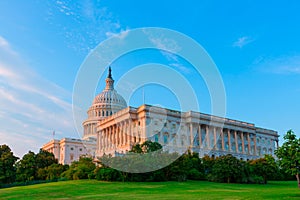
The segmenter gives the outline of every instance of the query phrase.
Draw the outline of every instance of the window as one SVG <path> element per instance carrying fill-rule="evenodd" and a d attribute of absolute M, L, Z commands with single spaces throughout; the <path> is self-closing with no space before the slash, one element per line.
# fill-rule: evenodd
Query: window
<path fill-rule="evenodd" d="M 155 142 L 158 142 L 159 140 L 158 134 L 155 134 L 154 138 Z"/>
<path fill-rule="evenodd" d="M 164 137 L 163 138 L 164 140 L 164 144 L 167 144 L 168 142 L 168 133 L 164 133 Z"/>
<path fill-rule="evenodd" d="M 82 148 L 80 148 L 79 151 L 82 151 Z"/>
<path fill-rule="evenodd" d="M 74 150 L 74 148 L 72 147 L 69 149 Z"/>

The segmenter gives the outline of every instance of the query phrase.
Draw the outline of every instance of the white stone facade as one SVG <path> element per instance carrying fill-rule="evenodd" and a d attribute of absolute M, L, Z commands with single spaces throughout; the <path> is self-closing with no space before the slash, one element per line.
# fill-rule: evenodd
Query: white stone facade
<path fill-rule="evenodd" d="M 135 144 L 142 143 L 147 140 L 158 142 L 163 145 L 164 149 L 170 152 L 177 152 L 182 153 L 189 149 L 200 154 L 200 158 L 205 155 L 216 156 L 231 154 L 241 159 L 253 159 L 261 157 L 265 154 L 269 154 L 274 155 L 274 151 L 278 144 L 278 136 L 277 132 L 271 130 L 259 128 L 253 124 L 235 120 L 228 119 L 191 111 L 187 112 L 181 112 L 148 105 L 143 105 L 137 108 L 128 107 L 102 120 L 97 127 L 97 148 L 96 155 L 101 156 L 107 154 L 115 155 L 125 153 Z"/>
<path fill-rule="evenodd" d="M 149 140 L 157 142 L 163 145 L 165 151 L 183 153 L 189 149 L 194 152 L 198 152 L 201 158 L 205 155 L 216 156 L 231 154 L 241 159 L 253 159 L 261 157 L 266 154 L 274 155 L 274 151 L 278 146 L 278 135 L 276 131 L 255 127 L 255 124 L 209 115 L 192 111 L 186 112 L 182 112 L 149 105 L 143 105 L 137 108 L 128 107 L 122 96 L 118 94 L 114 87 L 114 81 L 111 74 L 111 68 L 106 79 L 106 86 L 104 90 L 96 96 L 91 106 L 87 112 L 88 118 L 82 123 L 84 131 L 82 139 L 64 138 L 60 140 L 53 140 L 44 145 L 42 149 L 52 152 L 59 161 L 59 163 L 65 164 L 69 164 L 84 155 L 91 156 L 95 158 L 107 154 L 114 156 L 125 153 L 131 149 L 133 145 Z"/>
<path fill-rule="evenodd" d="M 55 158 L 58 159 L 59 164 L 70 164 L 74 161 L 78 161 L 81 156 L 84 156 L 95 157 L 96 145 L 96 141 L 94 140 L 85 140 L 70 138 L 64 138 L 60 140 L 52 140 L 44 145 L 43 145 L 42 149 L 43 149 L 50 152 L 54 154 Z"/>

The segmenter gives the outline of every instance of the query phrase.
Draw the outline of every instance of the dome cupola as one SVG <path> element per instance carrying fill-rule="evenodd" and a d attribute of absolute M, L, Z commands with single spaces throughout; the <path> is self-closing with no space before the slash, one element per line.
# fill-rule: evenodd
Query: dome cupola
<path fill-rule="evenodd" d="M 105 81 L 106 81 L 106 85 L 103 91 L 95 97 L 93 101 L 91 106 L 87 112 L 88 114 L 88 119 L 87 119 L 83 122 L 84 130 L 84 134 L 83 139 L 90 137 L 96 137 L 96 126 L 98 122 L 114 113 L 119 111 L 127 107 L 127 104 L 123 97 L 114 89 L 114 81 L 112 77 L 112 72 L 111 67 L 109 67 L 108 74 L 108 75 Z"/>

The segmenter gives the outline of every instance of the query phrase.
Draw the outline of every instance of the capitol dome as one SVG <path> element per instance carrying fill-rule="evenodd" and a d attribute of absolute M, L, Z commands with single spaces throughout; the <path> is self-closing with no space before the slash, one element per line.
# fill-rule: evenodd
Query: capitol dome
<path fill-rule="evenodd" d="M 114 89 L 114 81 L 112 77 L 111 71 L 111 67 L 109 67 L 109 71 L 108 76 L 105 81 L 106 81 L 106 86 L 104 90 L 94 98 L 94 99 L 91 106 L 87 112 L 88 116 L 88 117 L 83 123 L 84 130 L 83 139 L 87 139 L 91 137 L 95 138 L 96 136 L 96 127 L 98 122 L 114 113 L 119 111 L 127 107 L 127 104 L 123 97 Z"/>

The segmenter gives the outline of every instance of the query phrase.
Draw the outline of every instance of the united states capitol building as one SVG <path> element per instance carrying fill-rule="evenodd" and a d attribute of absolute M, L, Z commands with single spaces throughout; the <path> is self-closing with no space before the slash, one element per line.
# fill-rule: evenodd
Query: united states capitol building
<path fill-rule="evenodd" d="M 114 88 L 114 81 L 112 77 L 111 68 L 109 68 L 108 76 L 106 79 L 106 86 L 104 90 L 96 96 L 87 112 L 88 116 L 82 125 L 84 130 L 82 139 L 64 138 L 60 140 L 51 140 L 42 147 L 43 149 L 53 153 L 60 163 L 67 164 L 79 159 L 80 156 L 91 156 L 95 158 L 105 155 L 109 155 L 116 156 L 124 154 L 130 150 L 133 145 L 149 140 L 161 143 L 165 151 L 183 153 L 189 150 L 199 153 L 200 158 L 206 155 L 217 157 L 222 155 L 231 154 L 242 160 L 255 159 L 263 156 L 266 154 L 274 155 L 274 151 L 278 146 L 278 135 L 276 131 L 260 128 L 251 123 L 219 117 L 192 111 L 184 112 L 144 104 L 136 108 L 128 106 L 124 99 Z"/>

